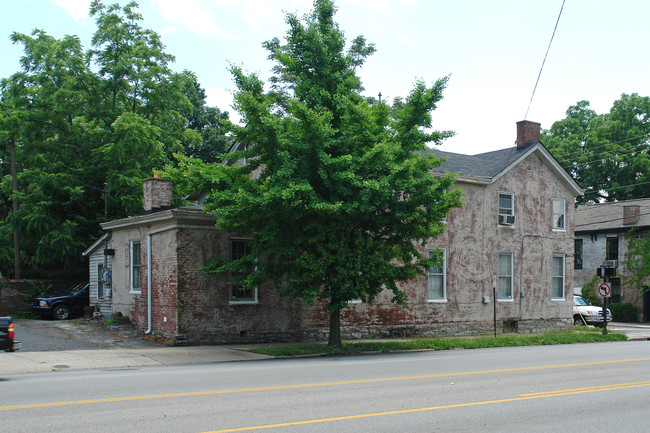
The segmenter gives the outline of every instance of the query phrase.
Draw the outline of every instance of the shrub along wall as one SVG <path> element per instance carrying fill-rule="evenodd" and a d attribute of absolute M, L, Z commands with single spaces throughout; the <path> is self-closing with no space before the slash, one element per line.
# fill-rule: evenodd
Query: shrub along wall
<path fill-rule="evenodd" d="M 614 321 L 623 322 L 637 322 L 639 317 L 639 312 L 638 307 L 630 303 L 614 303 L 608 306 L 612 314 Z"/>

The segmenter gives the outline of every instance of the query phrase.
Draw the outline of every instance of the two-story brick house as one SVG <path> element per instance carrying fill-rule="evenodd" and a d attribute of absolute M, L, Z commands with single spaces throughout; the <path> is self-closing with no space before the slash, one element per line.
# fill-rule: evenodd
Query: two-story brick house
<path fill-rule="evenodd" d="M 409 298 L 408 310 L 392 304 L 390 294 L 380 295 L 373 305 L 351 302 L 342 315 L 342 334 L 348 337 L 404 335 L 411 334 L 472 334 L 491 333 L 495 324 L 498 330 L 540 331 L 572 326 L 572 316 L 574 200 L 582 191 L 539 141 L 539 123 L 518 122 L 517 147 L 472 156 L 436 151 L 431 151 L 446 160 L 433 175 L 448 172 L 459 172 L 456 186 L 464 191 L 464 207 L 451 211 L 446 232 L 437 239 L 431 239 L 421 252 L 431 255 L 436 248 L 442 248 L 445 260 L 441 267 L 430 269 L 428 277 L 411 281 L 401 286 Z M 112 312 L 128 316 L 139 329 L 179 341 L 202 342 L 286 341 L 323 339 L 328 330 L 328 317 L 319 306 L 308 306 L 302 302 L 280 297 L 276 289 L 264 284 L 254 290 L 242 292 L 231 283 L 230 275 L 206 275 L 200 270 L 208 260 L 217 257 L 235 257 L 246 252 L 250 238 L 217 230 L 214 219 L 198 207 L 171 208 L 171 183 L 153 178 L 145 181 L 145 214 L 101 224 L 110 235 L 111 249 L 112 285 L 102 290 L 112 295 Z"/>

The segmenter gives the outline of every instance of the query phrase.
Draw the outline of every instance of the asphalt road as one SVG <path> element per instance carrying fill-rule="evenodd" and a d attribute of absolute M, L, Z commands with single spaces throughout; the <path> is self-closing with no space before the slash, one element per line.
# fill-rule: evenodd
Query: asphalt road
<path fill-rule="evenodd" d="M 333 358 L 315 358 L 136 368 L 56 372 L 9 375 L 0 384 L 4 397 L 0 407 L 3 431 L 76 432 L 89 431 L 189 432 L 263 431 L 270 432 L 537 432 L 594 431 L 644 433 L 650 430 L 647 403 L 650 399 L 650 341 L 425 352 Z"/>

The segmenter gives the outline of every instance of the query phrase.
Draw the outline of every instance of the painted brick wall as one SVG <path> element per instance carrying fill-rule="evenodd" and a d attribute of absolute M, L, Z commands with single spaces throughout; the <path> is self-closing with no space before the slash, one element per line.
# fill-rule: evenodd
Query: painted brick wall
<path fill-rule="evenodd" d="M 231 304 L 229 297 L 229 275 L 206 275 L 201 270 L 208 260 L 214 258 L 229 257 L 230 235 L 215 229 L 207 230 L 183 229 L 178 232 L 179 289 L 179 335 L 195 342 L 269 341 L 287 341 L 299 339 L 301 326 L 301 302 L 280 297 L 278 290 L 269 285 L 263 285 L 258 288 L 258 304 Z"/>
<path fill-rule="evenodd" d="M 112 278 L 113 282 L 112 293 L 112 306 L 113 314 L 119 313 L 134 320 L 137 320 L 133 315 L 136 297 L 141 295 L 131 292 L 130 263 L 130 245 L 131 241 L 140 241 L 143 251 L 146 246 L 146 227 L 140 226 L 132 226 L 117 230 L 112 230 L 112 242 L 115 253 L 112 264 Z"/>
<path fill-rule="evenodd" d="M 498 252 L 512 253 L 514 257 L 513 300 L 497 302 L 498 330 L 502 331 L 504 323 L 514 322 L 520 331 L 529 332 L 570 327 L 572 323 L 574 198 L 561 180 L 536 156 L 530 156 L 491 185 L 457 184 L 465 192 L 463 208 L 453 210 L 449 218 L 447 231 L 439 238 L 430 240 L 422 252 L 437 247 L 445 248 L 447 252 L 447 302 L 429 302 L 427 294 L 427 279 L 423 278 L 408 282 L 402 286 L 409 299 L 409 310 L 390 304 L 389 297 L 379 298 L 375 305 L 351 304 L 342 315 L 343 332 L 350 336 L 375 335 L 394 336 L 418 333 L 471 334 L 492 332 L 494 319 L 492 278 L 497 272 Z M 514 192 L 516 223 L 513 227 L 500 227 L 497 223 L 498 192 Z M 552 258 L 554 254 L 565 256 L 564 299 L 556 300 L 551 297 L 552 271 Z M 552 198 L 565 198 L 566 231 L 552 231 Z M 321 314 L 306 322 L 314 328 L 328 318 Z M 490 296 L 490 303 L 484 305 L 482 296 Z"/>

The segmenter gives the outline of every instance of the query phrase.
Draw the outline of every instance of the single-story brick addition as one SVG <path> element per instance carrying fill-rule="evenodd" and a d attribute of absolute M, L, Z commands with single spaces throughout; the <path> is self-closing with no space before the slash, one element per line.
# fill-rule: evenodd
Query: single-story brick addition
<path fill-rule="evenodd" d="M 379 296 L 373 305 L 351 302 L 342 315 L 342 333 L 345 338 L 375 336 L 488 334 L 494 331 L 496 301 L 497 332 L 533 332 L 571 327 L 572 312 L 574 225 L 574 201 L 583 191 L 540 143 L 540 124 L 523 120 L 517 124 L 517 146 L 472 156 L 431 150 L 438 156 L 447 158 L 436 173 L 459 172 L 456 187 L 464 190 L 464 206 L 451 211 L 446 232 L 421 248 L 424 255 L 438 247 L 443 248 L 445 260 L 442 267 L 430 269 L 429 276 L 401 285 L 409 299 L 408 310 L 392 304 L 388 293 Z M 216 230 L 214 219 L 199 207 L 172 207 L 172 184 L 152 177 L 144 181 L 144 214 L 101 224 L 108 236 L 85 252 L 91 259 L 91 283 L 94 287 L 92 302 L 105 315 L 120 313 L 128 317 L 141 330 L 179 342 L 208 343 L 324 340 L 328 331 L 328 315 L 318 306 L 310 307 L 300 301 L 281 297 L 275 288 L 264 284 L 253 291 L 239 291 L 231 286 L 229 275 L 206 275 L 200 270 L 209 259 L 246 253 L 248 237 Z M 102 250 L 110 253 L 110 260 L 103 261 Z"/>

